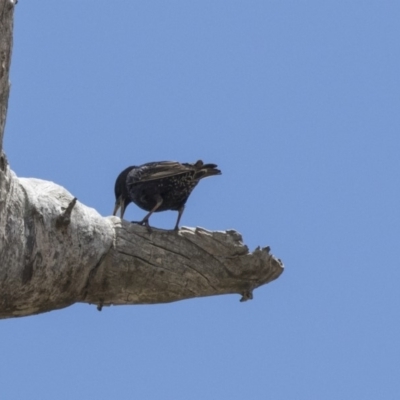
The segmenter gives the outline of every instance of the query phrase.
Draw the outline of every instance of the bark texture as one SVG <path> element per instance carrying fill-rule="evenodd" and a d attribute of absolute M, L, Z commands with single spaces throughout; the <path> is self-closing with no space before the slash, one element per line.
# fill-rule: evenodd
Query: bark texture
<path fill-rule="evenodd" d="M 282 262 L 270 254 L 268 247 L 250 253 L 237 231 L 211 232 L 201 228 L 182 228 L 178 232 L 154 229 L 150 232 L 144 227 L 132 224 L 115 217 L 102 217 L 93 209 L 82 204 L 65 189 L 51 182 L 35 179 L 18 178 L 10 169 L 2 147 L 9 92 L 9 72 L 11 56 L 14 1 L 0 0 L 0 318 L 32 315 L 65 307 L 78 302 L 97 304 L 99 309 L 104 305 L 162 303 L 197 297 L 231 293 L 241 294 L 243 301 L 251 298 L 254 289 L 277 278 L 284 271 Z"/>

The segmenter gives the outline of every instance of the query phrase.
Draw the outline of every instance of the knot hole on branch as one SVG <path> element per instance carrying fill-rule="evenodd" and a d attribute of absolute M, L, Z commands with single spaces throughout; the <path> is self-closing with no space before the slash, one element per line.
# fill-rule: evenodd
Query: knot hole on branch
<path fill-rule="evenodd" d="M 65 228 L 70 224 L 72 210 L 75 205 L 77 201 L 77 200 L 76 196 L 69 204 L 68 206 L 62 214 L 57 218 L 56 222 L 56 226 L 58 229 Z"/>

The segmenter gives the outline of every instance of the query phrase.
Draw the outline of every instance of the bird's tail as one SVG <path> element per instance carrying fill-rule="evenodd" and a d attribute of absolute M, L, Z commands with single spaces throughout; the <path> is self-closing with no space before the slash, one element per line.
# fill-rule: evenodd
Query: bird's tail
<path fill-rule="evenodd" d="M 219 175 L 221 174 L 221 171 L 218 169 L 216 164 L 204 164 L 203 161 L 199 160 L 194 164 L 196 171 L 195 178 L 199 180 L 210 176 Z"/>

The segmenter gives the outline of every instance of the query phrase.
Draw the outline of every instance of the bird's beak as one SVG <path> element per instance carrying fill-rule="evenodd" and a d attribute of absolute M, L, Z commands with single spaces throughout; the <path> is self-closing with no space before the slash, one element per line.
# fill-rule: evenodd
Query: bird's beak
<path fill-rule="evenodd" d="M 123 205 L 122 196 L 119 196 L 116 201 L 113 213 L 114 217 L 115 216 L 120 208 L 121 208 L 121 217 L 122 219 L 123 211 Z"/>

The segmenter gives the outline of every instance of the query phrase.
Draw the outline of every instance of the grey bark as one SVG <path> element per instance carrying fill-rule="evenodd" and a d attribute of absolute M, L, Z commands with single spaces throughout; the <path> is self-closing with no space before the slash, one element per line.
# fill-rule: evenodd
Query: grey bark
<path fill-rule="evenodd" d="M 257 249 L 251 254 L 243 243 L 240 234 L 234 231 L 211 232 L 201 228 L 181 228 L 178 232 L 154 229 L 149 233 L 145 227 L 131 224 L 116 217 L 102 217 L 95 210 L 80 203 L 65 189 L 53 183 L 36 179 L 18 178 L 10 169 L 2 147 L 9 92 L 9 72 L 11 56 L 14 1 L 0 0 L 0 274 L 0 318 L 25 316 L 62 308 L 78 302 L 97 304 L 99 309 L 104 305 L 165 303 L 190 298 L 231 293 L 242 294 L 242 300 L 252 299 L 252 290 L 277 278 L 283 271 L 283 263 L 269 253 L 269 248 Z"/>

